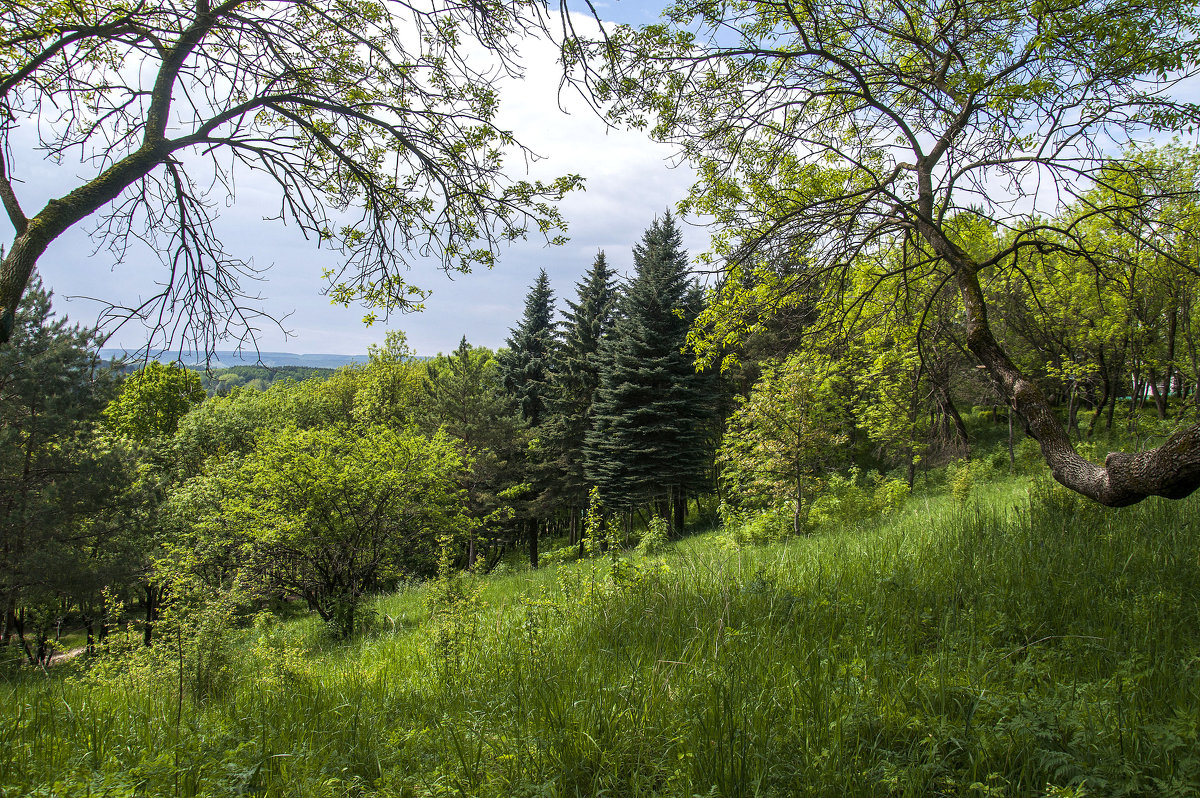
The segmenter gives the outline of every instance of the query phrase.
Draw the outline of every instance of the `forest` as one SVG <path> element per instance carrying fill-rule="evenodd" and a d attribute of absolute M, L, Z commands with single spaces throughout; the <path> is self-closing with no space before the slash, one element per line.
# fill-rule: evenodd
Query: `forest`
<path fill-rule="evenodd" d="M 1200 16 L 1194 3 L 1118 0 L 1023 6 L 953 0 L 674 3 L 650 26 L 613 25 L 527 0 L 487 4 L 227 0 L 221 4 L 17 3 L 0 6 L 0 201 L 13 233 L 0 258 L 0 796 L 425 796 L 600 795 L 1189 796 L 1200 786 L 1200 362 L 1200 148 L 1200 108 L 1184 99 L 1200 67 Z M 270 317 L 255 304 L 259 266 L 226 250 L 216 212 L 251 172 L 278 191 L 278 220 L 338 258 L 325 275 L 327 296 L 379 323 L 420 308 L 427 290 L 408 282 L 407 267 L 420 257 L 455 275 L 503 265 L 501 244 L 533 235 L 569 248 L 561 202 L 584 178 L 512 179 L 504 161 L 534 158 L 496 118 L 502 75 L 519 76 L 522 37 L 549 36 L 560 48 L 563 88 L 580 91 L 605 125 L 648 132 L 696 170 L 696 185 L 623 252 L 598 252 L 567 298 L 550 290 L 554 248 L 496 351 L 463 339 L 451 353 L 416 353 L 395 324 L 363 362 L 334 370 L 199 372 L 171 362 L 107 363 L 99 351 L 113 325 L 143 323 L 151 339 L 207 351 L 248 344 Z M 60 316 L 37 268 L 52 242 L 87 220 L 95 248 L 119 261 L 141 244 L 161 258 L 164 275 L 135 308 L 112 301 L 94 326 Z M 47 201 L 17 153 L 30 142 L 78 183 Z M 684 251 L 680 217 L 709 220 L 710 251 Z M 496 59 L 483 67 L 463 41 Z"/>

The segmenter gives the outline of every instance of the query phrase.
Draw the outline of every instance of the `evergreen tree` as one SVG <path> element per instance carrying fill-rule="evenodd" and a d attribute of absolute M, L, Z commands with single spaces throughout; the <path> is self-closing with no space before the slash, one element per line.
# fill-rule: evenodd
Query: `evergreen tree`
<path fill-rule="evenodd" d="M 514 403 L 518 416 L 530 431 L 540 428 L 546 419 L 551 390 L 552 359 L 557 348 L 557 326 L 553 319 L 553 294 L 544 268 L 527 295 L 523 317 L 506 342 L 507 348 L 498 355 L 499 373 L 504 392 Z M 544 461 L 539 450 L 535 446 L 523 452 L 517 463 L 521 471 L 520 481 L 528 486 L 523 499 L 514 506 L 527 536 L 531 566 L 538 567 L 538 537 L 542 519 L 551 514 L 551 505 L 541 501 L 553 492 L 547 489 L 555 481 L 552 471 Z"/>
<path fill-rule="evenodd" d="M 464 465 L 459 477 L 460 486 L 465 492 L 469 514 L 473 521 L 468 539 L 467 565 L 474 566 L 480 540 L 491 537 L 488 528 L 497 526 L 507 517 L 511 491 L 521 482 L 513 463 L 524 443 L 519 426 L 500 391 L 496 360 L 488 349 L 470 345 L 464 336 L 456 350 L 450 356 L 440 355 L 426 364 L 425 399 L 419 415 L 425 431 L 430 434 L 441 428 L 455 445 Z"/>
<path fill-rule="evenodd" d="M 597 255 L 586 278 L 577 284 L 577 302 L 566 301 L 570 310 L 564 324 L 563 339 L 556 356 L 551 378 L 551 399 L 548 416 L 541 435 L 543 458 L 555 478 L 548 490 L 556 500 L 573 509 L 586 506 L 590 484 L 585 474 L 583 455 L 586 435 L 591 425 L 593 404 L 600 381 L 599 346 L 611 331 L 617 294 L 613 282 L 614 274 L 601 250 Z"/>
<path fill-rule="evenodd" d="M 689 328 L 700 308 L 700 290 L 688 274 L 687 258 L 675 220 L 668 214 L 654 222 L 633 251 L 636 273 L 621 297 L 618 317 L 611 335 L 600 345 L 601 376 L 593 411 L 593 423 L 586 437 L 585 472 L 610 507 L 630 508 L 651 501 L 672 512 L 676 531 L 682 530 L 686 497 L 705 486 L 712 456 L 716 394 L 715 380 L 709 375 L 696 372 L 693 358 L 684 351 Z"/>
<path fill-rule="evenodd" d="M 20 302 L 9 344 L 0 348 L 0 603 L 0 644 L 7 643 L 14 630 L 22 640 L 28 626 L 39 650 L 25 649 L 33 662 L 45 659 L 45 636 L 68 604 L 83 606 L 99 595 L 102 584 L 117 588 L 134 581 L 138 560 L 129 547 L 138 525 L 115 514 L 128 508 L 123 501 L 132 480 L 133 466 L 129 451 L 118 442 L 98 440 L 95 433 L 102 409 L 115 390 L 112 370 L 100 368 L 94 332 L 55 318 L 49 294 L 36 276 Z"/>
<path fill-rule="evenodd" d="M 515 401 L 520 418 L 531 427 L 539 426 L 545 414 L 550 390 L 551 361 L 556 345 L 556 325 L 553 319 L 553 293 L 546 273 L 543 268 L 526 298 L 524 315 L 519 325 L 510 331 L 510 337 L 506 340 L 507 350 L 501 352 L 498 358 L 499 372 L 504 391 Z"/>

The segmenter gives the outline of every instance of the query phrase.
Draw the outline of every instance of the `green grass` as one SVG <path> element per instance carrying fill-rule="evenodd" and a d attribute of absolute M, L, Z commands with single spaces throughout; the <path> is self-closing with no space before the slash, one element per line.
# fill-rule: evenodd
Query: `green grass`
<path fill-rule="evenodd" d="M 991 795 L 1196 795 L 1200 785 L 1200 503 L 1156 501 L 1117 511 L 1092 507 L 1046 484 L 1017 479 L 979 480 L 965 504 L 945 495 L 915 496 L 892 518 L 762 547 L 736 548 L 719 532 L 681 540 L 664 558 L 625 561 L 614 571 L 606 559 L 478 581 L 431 620 L 427 587 L 379 599 L 377 631 L 347 644 L 333 644 L 309 618 L 206 633 L 199 645 L 161 645 L 45 676 L 23 675 L 0 685 L 0 795 L 522 796 Z"/>

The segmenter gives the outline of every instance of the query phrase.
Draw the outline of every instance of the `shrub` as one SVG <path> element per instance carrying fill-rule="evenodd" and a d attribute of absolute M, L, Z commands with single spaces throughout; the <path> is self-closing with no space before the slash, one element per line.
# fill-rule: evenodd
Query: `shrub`
<path fill-rule="evenodd" d="M 735 522 L 726 526 L 728 539 L 735 547 L 760 545 L 782 541 L 793 533 L 792 509 L 777 507 L 751 514 L 740 514 Z"/>
<path fill-rule="evenodd" d="M 638 553 L 644 556 L 651 556 L 659 554 L 666 549 L 668 541 L 668 524 L 665 518 L 655 515 L 650 521 L 648 528 L 643 534 L 637 548 Z"/>
<path fill-rule="evenodd" d="M 860 473 L 859 468 L 855 467 L 850 469 L 846 475 L 832 474 L 827 481 L 824 490 L 819 494 L 810 507 L 808 515 L 809 523 L 814 526 L 822 526 L 837 523 L 848 525 L 856 524 L 876 516 L 875 497 L 859 485 Z"/>
<path fill-rule="evenodd" d="M 974 490 L 976 473 L 977 470 L 969 460 L 960 460 L 950 465 L 948 469 L 949 484 L 953 497 L 961 504 L 966 504 Z"/>
<path fill-rule="evenodd" d="M 902 507 L 907 500 L 910 493 L 910 488 L 904 480 L 893 478 L 882 478 L 874 489 L 873 502 L 876 512 L 883 515 L 891 514 Z"/>

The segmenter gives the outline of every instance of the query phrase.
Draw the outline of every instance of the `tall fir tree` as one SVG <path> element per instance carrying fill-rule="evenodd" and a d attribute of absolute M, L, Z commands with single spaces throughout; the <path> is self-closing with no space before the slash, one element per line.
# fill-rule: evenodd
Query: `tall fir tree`
<path fill-rule="evenodd" d="M 544 268 L 527 295 L 523 317 L 506 342 L 507 348 L 498 355 L 499 373 L 504 393 L 514 402 L 518 417 L 535 436 L 546 418 L 551 389 L 552 362 L 557 345 L 557 326 L 554 320 L 554 297 Z M 525 526 L 532 568 L 538 565 L 538 538 L 543 518 L 548 514 L 548 505 L 539 499 L 546 495 L 553 476 L 535 447 L 525 450 L 520 461 L 523 481 L 529 489 L 524 499 L 515 506 L 520 522 Z"/>
<path fill-rule="evenodd" d="M 615 272 L 609 267 L 604 251 L 599 251 L 587 276 L 576 285 L 578 302 L 567 301 L 569 311 L 563 324 L 563 338 L 555 359 L 551 377 L 551 399 L 546 421 L 540 435 L 542 457 L 553 477 L 547 486 L 548 499 L 570 508 L 573 540 L 577 511 L 586 506 L 591 485 L 584 472 L 584 452 L 586 435 L 591 426 L 593 402 L 600 383 L 600 345 L 612 329 L 617 294 L 613 280 Z"/>
<path fill-rule="evenodd" d="M 523 317 L 518 326 L 512 329 L 506 342 L 507 348 L 498 355 L 499 373 L 504 390 L 514 401 L 521 419 L 531 427 L 539 426 L 545 415 L 550 392 L 551 362 L 557 343 L 554 316 L 554 295 L 544 268 L 527 295 Z"/>
<path fill-rule="evenodd" d="M 669 506 L 676 532 L 682 531 L 686 497 L 705 488 L 711 468 L 717 398 L 714 377 L 696 371 L 693 358 L 685 350 L 688 330 L 701 305 L 700 289 L 689 276 L 688 260 L 676 222 L 669 213 L 653 223 L 633 251 L 636 272 L 620 299 L 618 316 L 612 334 L 600 345 L 601 373 L 585 448 L 585 473 L 610 507 L 631 508 L 653 501 L 664 512 Z"/>

